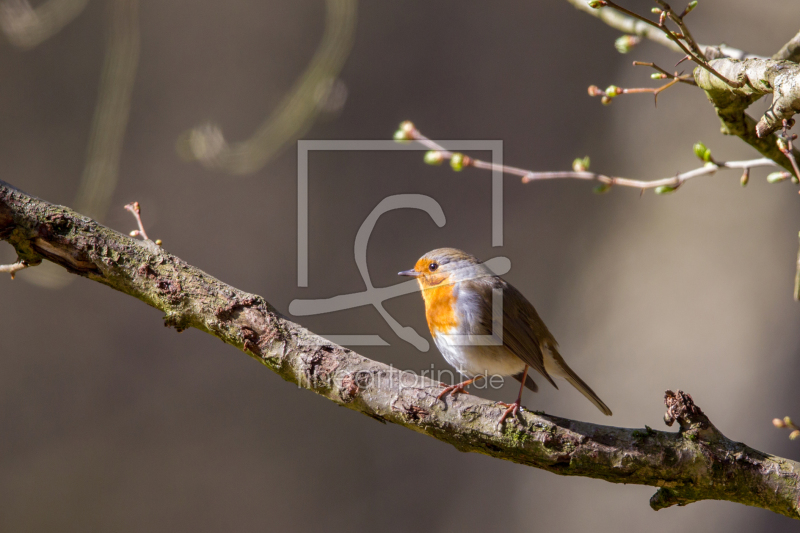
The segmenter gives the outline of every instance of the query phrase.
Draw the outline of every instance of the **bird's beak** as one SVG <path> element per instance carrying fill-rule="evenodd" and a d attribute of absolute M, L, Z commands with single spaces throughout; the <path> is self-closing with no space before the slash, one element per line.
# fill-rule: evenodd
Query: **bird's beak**
<path fill-rule="evenodd" d="M 419 277 L 420 273 L 413 269 L 409 269 L 411 270 L 402 271 L 397 274 L 401 276 Z"/>

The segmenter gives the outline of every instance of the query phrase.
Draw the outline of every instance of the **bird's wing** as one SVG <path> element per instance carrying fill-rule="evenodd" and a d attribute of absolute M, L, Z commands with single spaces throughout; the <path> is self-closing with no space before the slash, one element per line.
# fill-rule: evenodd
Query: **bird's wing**
<path fill-rule="evenodd" d="M 554 387 L 559 388 L 545 369 L 541 347 L 544 342 L 556 344 L 554 339 L 533 307 L 518 290 L 501 278 L 492 276 L 488 276 L 472 280 L 462 281 L 463 290 L 459 290 L 459 301 L 463 298 L 467 299 L 461 311 L 472 315 L 468 317 L 469 323 L 475 325 L 471 328 L 473 334 L 491 334 L 494 330 L 492 320 L 493 289 L 500 289 L 503 303 L 502 325 L 503 343 L 505 347 L 525 363 L 545 377 Z M 479 312 L 469 313 L 468 309 L 479 309 Z"/>

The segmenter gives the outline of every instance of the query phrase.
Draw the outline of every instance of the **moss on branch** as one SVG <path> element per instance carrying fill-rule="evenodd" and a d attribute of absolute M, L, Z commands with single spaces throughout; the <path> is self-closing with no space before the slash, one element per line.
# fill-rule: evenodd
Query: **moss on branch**
<path fill-rule="evenodd" d="M 180 330 L 193 327 L 213 335 L 253 357 L 285 379 L 334 402 L 381 421 L 395 423 L 453 445 L 461 451 L 479 453 L 563 475 L 592 477 L 616 483 L 649 485 L 660 488 L 650 502 L 654 509 L 711 499 L 726 500 L 759 507 L 799 519 L 800 463 L 762 453 L 724 437 L 685 393 L 667 391 L 668 422 L 678 421 L 681 430 L 676 433 L 646 429 L 628 429 L 592 424 L 523 411 L 517 419 L 498 428 L 498 420 L 504 409 L 493 402 L 467 395 L 435 401 L 442 385 L 429 379 L 398 370 L 325 340 L 279 314 L 264 298 L 240 291 L 175 257 L 149 241 L 136 241 L 64 207 L 53 205 L 26 194 L 0 180 L 0 238 L 14 245 L 21 260 L 35 266 L 44 259 L 57 263 L 73 273 L 101 283 L 139 299 L 164 313 L 165 324 Z"/>

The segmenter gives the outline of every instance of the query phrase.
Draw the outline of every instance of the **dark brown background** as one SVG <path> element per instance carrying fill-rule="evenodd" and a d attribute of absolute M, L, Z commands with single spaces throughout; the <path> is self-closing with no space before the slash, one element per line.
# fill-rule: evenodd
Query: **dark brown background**
<path fill-rule="evenodd" d="M 616 412 L 609 420 L 569 387 L 525 395 L 526 406 L 568 417 L 623 426 L 662 428 L 663 390 L 677 387 L 689 392 L 727 436 L 776 454 L 798 459 L 800 448 L 770 424 L 773 416 L 800 415 L 797 398 L 799 306 L 791 298 L 800 210 L 794 186 L 766 184 L 760 170 L 742 190 L 734 173 L 699 179 L 668 198 L 621 189 L 596 197 L 587 183 L 561 181 L 523 185 L 511 176 L 505 180 L 505 247 L 490 248 L 489 174 L 424 166 L 419 153 L 319 153 L 311 156 L 310 286 L 296 288 L 296 153 L 293 147 L 251 177 L 233 177 L 179 160 L 174 147 L 179 133 L 210 118 L 221 125 L 229 140 L 245 139 L 288 91 L 316 49 L 325 16 L 322 1 L 174 1 L 141 3 L 142 51 L 117 190 L 107 224 L 123 232 L 134 228 L 124 203 L 142 201 L 148 232 L 174 254 L 237 287 L 263 295 L 284 313 L 294 298 L 320 298 L 364 289 L 351 254 L 354 236 L 365 216 L 387 195 L 408 192 L 431 195 L 443 206 L 448 224 L 440 230 L 420 211 L 393 212 L 381 219 L 369 243 L 369 268 L 377 287 L 397 283 L 396 273 L 436 246 L 456 246 L 485 258 L 502 254 L 513 260 L 509 279 L 532 300 L 560 342 L 565 357 Z M 263 531 L 270 530 L 507 531 L 765 531 L 790 526 L 787 518 L 729 503 L 704 502 L 654 513 L 647 504 L 653 489 L 562 477 L 456 450 L 399 427 L 383 426 L 284 382 L 241 353 L 196 330 L 179 334 L 162 326 L 160 313 L 131 298 L 80 278 L 59 291 L 32 285 L 23 271 L 15 282 L 0 278 L 0 531 Z M 720 159 L 748 159 L 758 155 L 737 139 L 721 138 L 713 112 L 700 92 L 681 86 L 662 95 L 656 109 L 648 96 L 621 98 L 608 108 L 585 95 L 588 84 L 650 85 L 649 72 L 630 68 L 633 58 L 672 65 L 679 57 L 649 42 L 625 57 L 612 48 L 618 33 L 564 2 L 362 2 L 355 47 L 341 75 L 350 95 L 340 115 L 319 120 L 305 139 L 381 139 L 390 137 L 400 120 L 411 119 L 429 136 L 447 139 L 503 139 L 507 163 L 539 170 L 566 169 L 575 156 L 591 155 L 593 170 L 651 179 L 696 167 L 690 145 L 702 138 Z M 31 52 L 0 45 L 0 157 L 3 179 L 52 202 L 71 204 L 80 177 L 103 56 L 103 2 L 95 2 L 61 33 Z M 695 36 L 703 42 L 724 42 L 769 56 L 797 31 L 798 20 L 785 1 L 704 0 L 691 16 Z M 392 347 L 362 349 L 366 356 L 416 371 L 446 364 L 435 350 L 422 354 L 398 339 L 372 308 L 301 319 L 319 333 L 380 333 Z M 427 336 L 420 298 L 412 294 L 386 303 L 393 316 Z M 13 261 L 12 249 L 0 243 L 0 261 Z M 652 3 L 631 0 L 625 4 L 647 12 Z M 515 393 L 510 386 L 490 397 L 509 399 Z"/>

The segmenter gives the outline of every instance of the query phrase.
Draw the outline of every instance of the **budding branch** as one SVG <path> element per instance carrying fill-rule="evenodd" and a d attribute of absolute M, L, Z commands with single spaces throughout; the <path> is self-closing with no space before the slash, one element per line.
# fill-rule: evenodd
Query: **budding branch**
<path fill-rule="evenodd" d="M 0 238 L 15 247 L 20 263 L 34 267 L 46 259 L 71 272 L 128 294 L 163 312 L 165 324 L 180 331 L 194 326 L 243 351 L 286 380 L 379 421 L 398 424 L 450 444 L 461 451 L 479 453 L 559 474 L 597 478 L 615 483 L 638 484 L 659 487 L 649 504 L 655 509 L 705 500 L 726 500 L 767 509 L 800 520 L 800 464 L 763 453 L 728 439 L 717 430 L 688 394 L 666 392 L 668 426 L 677 420 L 680 428 L 677 433 L 645 429 L 628 429 L 591 424 L 525 411 L 498 428 L 498 420 L 504 409 L 497 404 L 468 394 L 436 401 L 442 385 L 425 377 L 405 373 L 330 342 L 282 316 L 264 298 L 238 290 L 175 257 L 151 241 L 142 241 L 123 235 L 69 209 L 44 202 L 0 181 Z"/>

